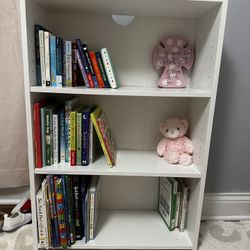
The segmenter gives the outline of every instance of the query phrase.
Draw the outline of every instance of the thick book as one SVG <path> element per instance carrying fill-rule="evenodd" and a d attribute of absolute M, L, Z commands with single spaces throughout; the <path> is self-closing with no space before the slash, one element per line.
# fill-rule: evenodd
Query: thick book
<path fill-rule="evenodd" d="M 97 60 L 95 51 L 91 51 L 90 53 L 89 51 L 89 55 L 93 66 L 94 72 L 96 76 L 96 78 L 98 82 L 98 84 L 100 88 L 104 88 L 105 87 L 101 72 L 99 67 L 98 62 Z"/>
<path fill-rule="evenodd" d="M 62 87 L 62 83 L 63 67 L 63 39 L 59 37 L 56 37 L 56 77 L 57 87 Z"/>
<path fill-rule="evenodd" d="M 44 58 L 45 64 L 45 74 L 46 86 L 51 86 L 51 80 L 50 75 L 51 77 L 50 70 L 50 33 L 48 31 L 44 31 L 44 56 L 45 60 Z"/>
<path fill-rule="evenodd" d="M 160 177 L 159 196 L 159 211 L 169 230 L 172 231 L 175 229 L 175 225 L 176 205 L 177 193 L 178 185 L 178 181 L 174 178 L 164 177 Z"/>
<path fill-rule="evenodd" d="M 117 88 L 118 84 L 118 83 L 114 69 L 113 64 L 112 66 L 111 58 L 106 48 L 102 48 L 101 50 L 101 54 L 104 66 L 111 88 Z"/>
<path fill-rule="evenodd" d="M 84 43 L 82 45 L 82 50 L 84 54 L 86 59 L 87 59 L 87 62 L 89 67 L 90 73 L 94 83 L 94 87 L 97 88 L 99 88 L 99 86 L 96 75 L 95 74 L 91 59 L 89 54 L 87 45 L 88 44 Z"/>
<path fill-rule="evenodd" d="M 75 234 L 76 240 L 81 240 L 83 236 L 82 221 L 82 202 L 80 194 L 80 176 L 73 175 L 72 178 L 73 195 L 74 207 L 75 226 Z"/>
<path fill-rule="evenodd" d="M 97 51 L 95 52 L 96 56 L 96 57 L 98 64 L 101 74 L 104 84 L 105 88 L 110 88 L 110 86 L 105 70 L 104 65 L 102 59 L 101 52 Z"/>
<path fill-rule="evenodd" d="M 65 86 L 72 87 L 72 42 L 70 41 L 64 41 L 64 51 L 63 68 L 63 85 Z"/>
<path fill-rule="evenodd" d="M 94 88 L 95 87 L 94 82 L 92 78 L 92 77 L 89 66 L 88 61 L 82 48 L 82 44 L 80 38 L 77 38 L 76 41 L 77 45 L 77 49 L 79 53 L 79 57 L 86 73 L 88 85 L 85 80 L 85 78 L 84 80 L 87 87 L 87 84 L 90 88 Z M 81 67 L 80 63 L 79 66 Z M 84 77 L 84 75 L 82 76 Z"/>
<path fill-rule="evenodd" d="M 56 67 L 57 69 L 56 56 L 56 39 L 55 35 L 54 35 L 50 33 L 50 38 L 49 36 L 50 42 L 50 71 L 51 77 L 50 75 L 51 82 L 51 86 L 54 87 L 58 87 L 57 82 L 56 75 L 57 77 L 57 72 Z"/>
<path fill-rule="evenodd" d="M 97 132 L 98 138 L 100 143 L 105 156 L 107 162 L 109 166 L 109 167 L 113 167 L 113 163 L 108 153 L 108 151 L 106 147 L 102 133 L 99 127 L 97 122 L 98 118 L 102 115 L 103 112 L 101 108 L 98 106 L 91 114 L 90 116 L 95 128 L 96 134 Z"/>
<path fill-rule="evenodd" d="M 63 195 L 62 178 L 55 176 L 54 177 L 54 183 L 55 191 L 56 205 L 58 221 L 59 236 L 60 242 L 60 246 L 62 247 L 66 247 L 68 243 L 67 237 L 67 233 L 65 215 L 65 209 L 64 204 Z"/>

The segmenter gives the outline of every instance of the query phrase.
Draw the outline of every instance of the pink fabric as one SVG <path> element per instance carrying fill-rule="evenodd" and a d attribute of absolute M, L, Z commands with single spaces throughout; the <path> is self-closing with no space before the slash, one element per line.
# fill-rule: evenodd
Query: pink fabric
<path fill-rule="evenodd" d="M 28 177 L 27 144 L 26 133 L 25 112 L 24 91 L 21 48 L 19 14 L 19 0 L 0 0 L 0 77 L 0 108 L 1 106 L 0 121 L 0 188 L 17 187 L 27 185 L 29 184 Z"/>

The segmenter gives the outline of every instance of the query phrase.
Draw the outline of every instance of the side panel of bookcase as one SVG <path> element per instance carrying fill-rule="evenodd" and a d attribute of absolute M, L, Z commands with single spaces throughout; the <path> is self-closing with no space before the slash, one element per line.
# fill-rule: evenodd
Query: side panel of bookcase
<path fill-rule="evenodd" d="M 205 127 L 204 136 L 201 137 L 201 141 L 204 137 L 204 147 L 201 151 L 201 165 L 202 177 L 199 184 L 198 189 L 196 189 L 195 202 L 195 213 L 191 216 L 188 217 L 190 222 L 187 226 L 187 230 L 191 239 L 193 243 L 194 249 L 197 249 L 199 232 L 201 215 L 203 200 L 206 177 L 207 168 L 210 145 L 213 122 L 215 106 L 217 91 L 221 59 L 225 27 L 227 8 L 228 1 L 224 0 L 220 8 L 216 7 L 214 11 L 209 12 L 208 14 L 201 18 L 197 28 L 197 35 L 203 36 L 202 31 L 207 29 L 213 22 L 213 32 L 208 32 L 208 36 L 203 42 L 203 44 L 207 44 L 212 39 L 215 39 L 214 43 L 211 49 L 216 51 L 215 56 L 212 60 L 211 67 L 211 81 L 212 95 L 207 108 L 204 114 L 207 119 Z M 189 111 L 191 112 L 196 110 L 197 101 L 190 102 Z M 197 40 L 204 40 L 202 37 Z M 202 73 L 202 69 L 199 74 L 200 76 Z M 211 36 L 214 34 L 213 38 Z"/>
<path fill-rule="evenodd" d="M 46 16 L 43 10 L 32 0 L 21 0 L 20 5 L 21 28 L 22 42 L 23 63 L 24 71 L 25 102 L 26 108 L 26 115 L 28 147 L 29 172 L 30 180 L 30 194 L 32 205 L 33 236 L 33 250 L 38 249 L 37 244 L 37 231 L 36 208 L 35 197 L 36 191 L 40 182 L 39 179 L 42 177 L 35 177 L 34 172 L 34 159 L 33 136 L 32 120 L 33 113 L 32 104 L 32 97 L 30 93 L 30 85 L 36 85 L 35 56 L 34 26 L 36 24 L 46 25 Z"/>

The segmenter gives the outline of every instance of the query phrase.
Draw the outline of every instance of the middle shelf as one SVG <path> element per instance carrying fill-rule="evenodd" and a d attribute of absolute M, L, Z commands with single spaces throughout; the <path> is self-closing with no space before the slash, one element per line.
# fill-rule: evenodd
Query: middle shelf
<path fill-rule="evenodd" d="M 53 174 L 80 175 L 98 175 L 121 176 L 150 176 L 154 177 L 163 176 L 173 177 L 192 178 L 201 178 L 201 173 L 195 164 L 187 166 L 177 165 L 168 164 L 164 159 L 159 157 L 155 151 L 126 150 L 118 150 L 117 157 L 117 164 L 113 168 L 109 168 L 106 161 L 104 155 L 97 159 L 94 163 L 87 166 L 71 166 L 66 163 L 43 167 L 44 168 L 37 168 L 34 170 L 35 174 Z"/>

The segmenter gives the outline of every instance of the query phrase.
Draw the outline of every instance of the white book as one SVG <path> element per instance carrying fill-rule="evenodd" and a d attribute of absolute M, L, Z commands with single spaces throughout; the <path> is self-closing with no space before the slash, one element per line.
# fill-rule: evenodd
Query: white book
<path fill-rule="evenodd" d="M 54 164 L 58 164 L 59 150 L 58 151 L 59 147 L 59 142 L 58 127 L 59 129 L 58 122 L 58 114 L 53 114 L 53 140 L 52 138 L 53 144 L 53 162 Z"/>
<path fill-rule="evenodd" d="M 45 66 L 45 62 L 44 45 L 44 32 L 43 30 L 39 30 L 39 48 L 40 58 L 41 74 L 42 86 L 45 87 L 46 85 L 46 81 Z"/>
<path fill-rule="evenodd" d="M 49 248 L 49 237 L 48 220 L 48 213 L 49 207 L 47 206 L 48 188 L 47 178 L 45 178 L 42 183 L 41 185 L 43 200 L 43 215 L 44 219 L 43 219 L 45 228 L 45 232 L 46 246 L 44 247 Z"/>
<path fill-rule="evenodd" d="M 44 31 L 44 48 L 45 64 L 45 72 L 46 86 L 51 86 L 50 71 L 50 33 L 48 31 Z"/>
<path fill-rule="evenodd" d="M 108 52 L 106 48 L 102 48 L 100 52 L 101 52 L 101 54 L 103 62 L 107 77 L 108 77 L 109 83 L 112 89 L 113 88 L 117 88 L 118 83 L 117 80 L 112 64 L 111 59 Z"/>

